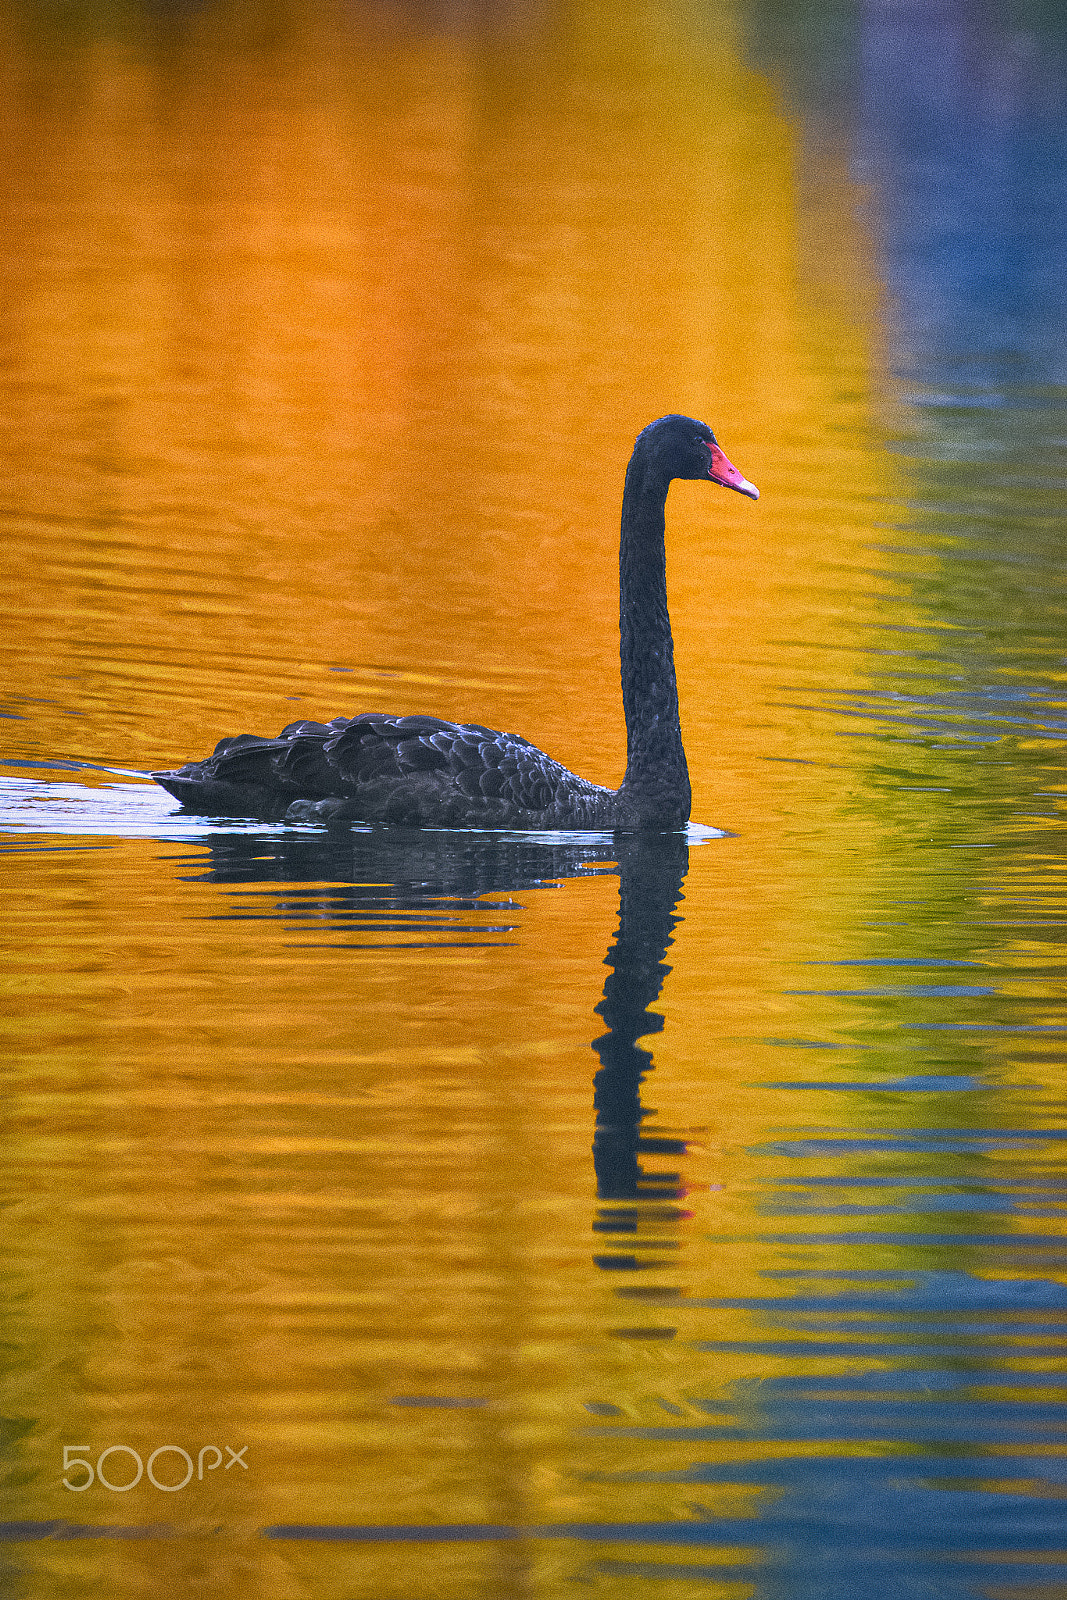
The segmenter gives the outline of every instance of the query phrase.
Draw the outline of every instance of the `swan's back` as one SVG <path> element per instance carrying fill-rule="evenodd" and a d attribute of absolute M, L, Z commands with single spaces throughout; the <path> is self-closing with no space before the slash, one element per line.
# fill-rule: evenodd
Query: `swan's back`
<path fill-rule="evenodd" d="M 351 819 L 417 826 L 456 826 L 540 828 L 610 826 L 614 792 L 583 780 L 519 736 L 427 716 L 398 717 L 372 712 L 323 724 L 306 720 L 288 725 L 275 739 L 245 734 L 222 739 L 210 758 L 152 776 L 190 810 L 221 815 L 256 815 L 314 821 Z"/>

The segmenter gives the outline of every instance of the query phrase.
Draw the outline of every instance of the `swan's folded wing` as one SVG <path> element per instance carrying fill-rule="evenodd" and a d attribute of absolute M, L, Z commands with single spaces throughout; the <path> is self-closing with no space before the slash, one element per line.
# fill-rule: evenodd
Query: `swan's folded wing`
<path fill-rule="evenodd" d="M 336 787 L 336 776 L 323 754 L 324 741 L 336 730 L 331 726 L 308 721 L 290 724 L 276 739 L 244 734 L 221 739 L 208 759 L 187 763 L 175 772 L 153 772 L 153 778 L 186 806 L 238 815 L 251 812 L 269 814 L 282 810 L 296 796 L 328 796 Z"/>
<path fill-rule="evenodd" d="M 291 723 L 275 739 L 246 734 L 222 739 L 207 760 L 189 763 L 177 771 L 152 775 L 187 807 L 215 814 L 281 816 L 292 802 L 338 802 L 338 816 L 420 825 L 498 825 L 508 818 L 540 825 L 564 796 L 596 799 L 607 793 L 575 776 L 523 738 L 477 725 L 460 725 L 429 716 L 396 717 L 374 712 L 350 718 L 336 717 L 328 724 L 306 721 Z"/>
<path fill-rule="evenodd" d="M 529 811 L 544 810 L 554 797 L 553 775 L 565 770 L 523 739 L 476 725 L 460 725 L 427 716 L 399 717 L 371 714 L 355 718 L 325 742 L 326 759 L 335 767 L 346 793 L 386 780 L 424 782 L 472 799 L 498 800 Z"/>

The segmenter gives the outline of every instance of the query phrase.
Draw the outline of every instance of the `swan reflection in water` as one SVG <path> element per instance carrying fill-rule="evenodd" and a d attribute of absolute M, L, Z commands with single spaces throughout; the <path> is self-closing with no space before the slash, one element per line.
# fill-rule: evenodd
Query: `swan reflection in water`
<path fill-rule="evenodd" d="M 663 960 L 681 916 L 676 910 L 688 868 L 688 845 L 683 834 L 617 836 L 620 906 L 617 936 L 604 961 L 610 970 L 598 1010 L 609 1030 L 592 1042 L 602 1064 L 594 1079 L 595 1124 L 593 1158 L 600 1209 L 595 1231 L 629 1247 L 595 1257 L 601 1269 L 632 1273 L 663 1265 L 662 1252 L 675 1244 L 645 1238 L 640 1230 L 648 1224 L 662 1233 L 687 1215 L 678 1204 L 686 1192 L 679 1172 L 645 1170 L 642 1157 L 682 1157 L 686 1151 L 685 1139 L 645 1135 L 643 1125 L 652 1114 L 641 1102 L 642 1083 L 653 1064 L 652 1051 L 638 1046 L 638 1039 L 662 1030 L 665 1018 L 649 1009 L 658 998 L 670 968 Z"/>
<path fill-rule="evenodd" d="M 389 829 L 358 833 L 282 838 L 243 834 L 218 835 L 211 842 L 206 881 L 241 888 L 267 884 L 278 890 L 250 910 L 245 901 L 234 915 L 280 917 L 332 944 L 381 947 L 383 933 L 402 935 L 404 945 L 497 943 L 514 928 L 520 909 L 510 898 L 491 900 L 599 870 L 620 877 L 620 913 L 616 936 L 605 957 L 608 974 L 597 1010 L 608 1030 L 591 1042 L 601 1064 L 594 1078 L 593 1161 L 601 1209 L 595 1230 L 628 1239 L 629 1250 L 595 1257 L 604 1270 L 635 1271 L 652 1264 L 636 1254 L 639 1219 L 662 1227 L 684 1216 L 676 1204 L 684 1192 L 679 1173 L 647 1173 L 642 1158 L 684 1155 L 685 1140 L 649 1137 L 642 1129 L 650 1114 L 641 1104 L 641 1085 L 652 1065 L 652 1054 L 636 1041 L 663 1028 L 663 1017 L 650 1010 L 670 969 L 663 960 L 680 917 L 676 910 L 688 868 L 689 845 L 685 834 L 590 834 L 552 840 L 442 831 Z M 471 925 L 470 913 L 506 913 L 507 921 Z"/>

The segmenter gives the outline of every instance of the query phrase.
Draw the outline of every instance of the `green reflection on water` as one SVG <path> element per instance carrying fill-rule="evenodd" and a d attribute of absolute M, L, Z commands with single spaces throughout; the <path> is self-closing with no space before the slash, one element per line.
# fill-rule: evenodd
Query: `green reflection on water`
<path fill-rule="evenodd" d="M 738 835 L 694 852 L 686 880 L 646 894 L 645 934 L 675 941 L 626 967 L 614 877 L 559 861 L 457 885 L 428 845 L 407 874 L 371 844 L 357 892 L 336 859 L 299 872 L 278 841 L 48 848 L 9 857 L 4 933 L 11 1133 L 4 1161 L 12 1519 L 150 1530 L 131 1540 L 30 1539 L 15 1551 L 10 1592 L 135 1594 L 160 1570 L 169 1590 L 353 1596 L 564 1594 L 572 1587 L 810 1594 L 972 1593 L 1024 1568 L 1030 1594 L 1054 1592 L 1062 1453 L 1061 621 L 1062 389 L 1041 363 L 1053 317 L 1021 319 L 1019 362 L 986 350 L 976 371 L 918 322 L 927 253 L 907 250 L 907 151 L 880 122 L 881 169 L 863 143 L 856 11 L 754 6 L 505 12 L 459 26 L 411 10 L 14 10 L 5 43 L 4 350 L 5 627 L 13 756 L 163 764 L 225 732 L 368 703 L 512 725 L 599 778 L 619 755 L 613 550 L 622 464 L 635 430 L 659 410 L 705 411 L 764 490 L 757 522 L 680 495 L 669 506 L 671 578 L 686 731 L 703 815 Z M 249 1472 L 209 1470 L 192 1495 L 61 1488 L 63 1446 L 249 1445 Z M 589 1045 L 614 1023 L 623 1071 L 606 1100 Z M 348 1544 L 261 1537 L 263 1528 L 351 1527 Z M 1021 62 L 1034 12 L 1017 12 L 1013 47 L 981 58 Z M 621 1022 L 604 957 L 642 1003 Z M 410 1531 L 393 1546 L 366 1538 L 381 1524 Z M 425 1547 L 411 1529 L 459 1528 Z M 942 326 L 981 323 L 966 302 Z"/>

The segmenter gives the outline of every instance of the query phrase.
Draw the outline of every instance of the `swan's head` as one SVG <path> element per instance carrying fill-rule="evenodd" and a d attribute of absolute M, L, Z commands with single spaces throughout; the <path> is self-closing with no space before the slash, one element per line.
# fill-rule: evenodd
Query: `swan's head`
<path fill-rule="evenodd" d="M 710 481 L 758 500 L 759 491 L 727 458 L 707 424 L 679 415 L 668 415 L 649 425 L 638 438 L 635 454 L 640 451 L 656 463 L 669 479 L 678 478 Z"/>

